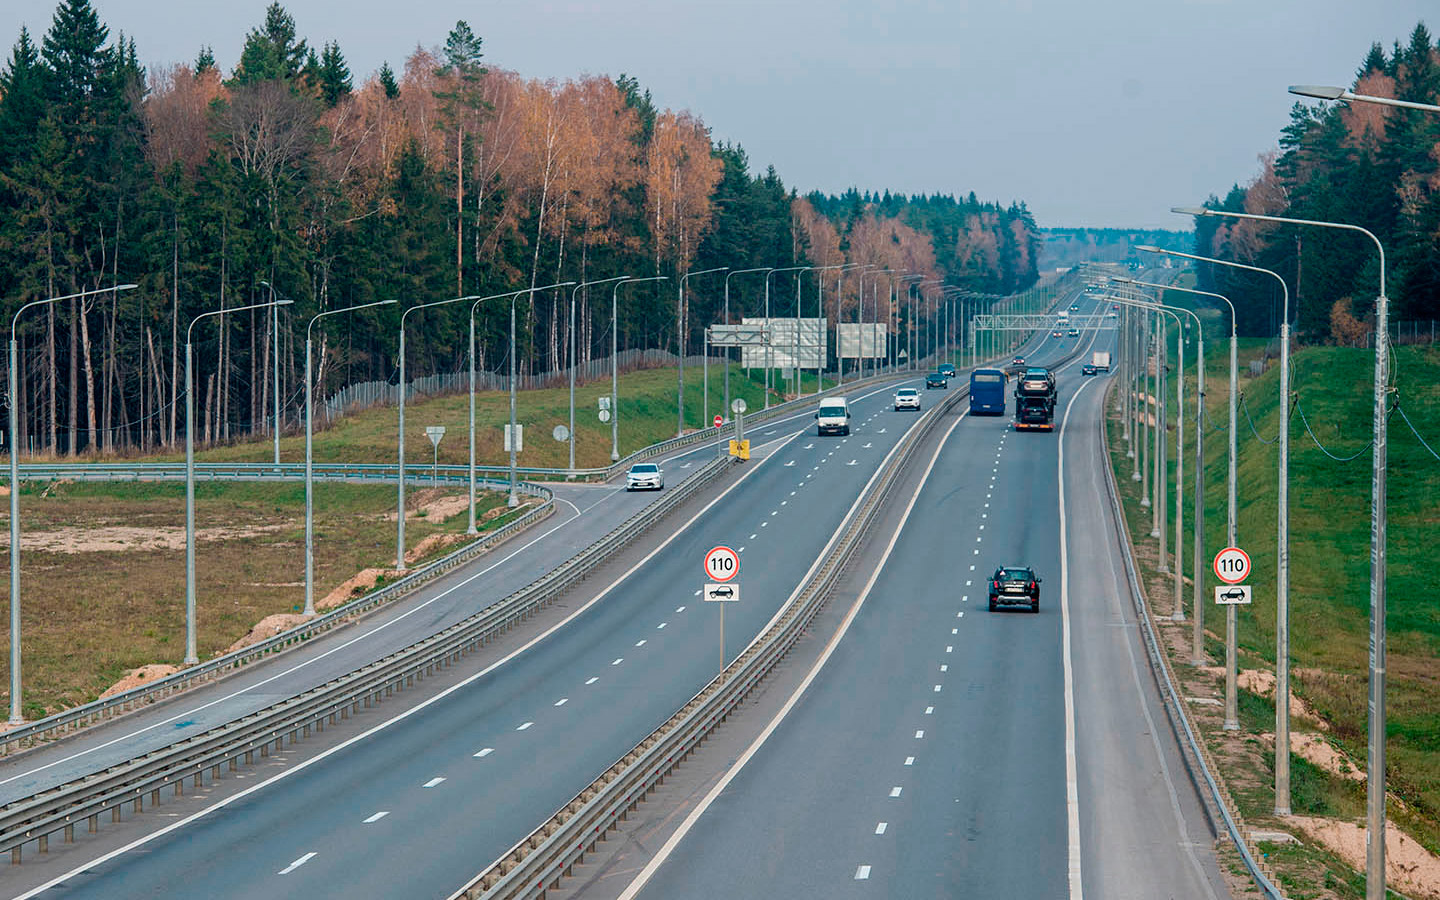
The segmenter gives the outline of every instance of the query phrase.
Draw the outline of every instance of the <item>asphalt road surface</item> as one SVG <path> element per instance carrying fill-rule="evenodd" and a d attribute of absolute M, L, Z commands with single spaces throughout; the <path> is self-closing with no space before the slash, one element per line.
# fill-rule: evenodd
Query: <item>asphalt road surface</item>
<path fill-rule="evenodd" d="M 1103 379 L 1081 379 L 1078 360 L 1060 373 L 1062 430 L 1052 435 L 1013 432 L 1005 419 L 963 417 L 945 442 L 882 568 L 828 660 L 777 727 L 690 814 L 690 826 L 657 853 L 621 896 L 674 900 L 792 896 L 839 898 L 1228 898 L 1214 859 L 1209 827 L 1164 715 L 1137 630 L 1105 488 L 1099 433 Z M 986 610 L 987 576 L 1001 564 L 1031 564 L 1042 578 L 1040 613 Z M 1060 515 L 1063 446 L 1064 515 Z"/>

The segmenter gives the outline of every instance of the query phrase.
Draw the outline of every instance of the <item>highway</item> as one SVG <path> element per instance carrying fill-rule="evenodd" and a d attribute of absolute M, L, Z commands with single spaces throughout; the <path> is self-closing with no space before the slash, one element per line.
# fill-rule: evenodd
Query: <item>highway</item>
<path fill-rule="evenodd" d="M 159 893 L 214 897 L 257 895 L 444 896 L 519 840 L 699 690 L 719 666 L 715 613 L 699 600 L 702 555 L 714 543 L 728 543 L 742 552 L 744 601 L 728 610 L 727 651 L 732 658 L 766 624 L 804 575 L 886 453 L 916 416 L 890 411 L 892 385 L 851 395 L 854 418 L 850 437 L 815 438 L 809 414 L 751 430 L 758 457 L 713 507 L 688 528 L 681 513 L 651 558 L 613 580 L 593 579 L 560 605 L 564 617 L 552 630 L 416 704 L 405 693 L 369 714 L 345 741 L 307 741 L 277 760 L 118 826 L 28 860 L 5 879 L 22 890 L 52 885 L 67 896 L 147 897 Z M 427 634 L 500 595 L 499 590 L 479 590 L 472 568 L 425 592 L 433 605 L 412 613 L 408 627 Z M 545 562 L 501 566 L 517 586 Z M 263 687 L 224 702 L 270 702 L 275 696 Z M 190 718 L 173 714 L 148 734 L 170 732 Z M 388 621 L 382 615 L 361 623 L 365 632 Z M 386 860 L 405 860 L 404 866 L 376 864 L 381 850 Z M 287 656 L 277 662 L 294 671 L 299 657 Z M 238 679 L 216 685 L 234 695 Z M 174 712 L 198 708 L 189 697 Z M 113 745 L 128 750 L 136 735 Z"/>
<path fill-rule="evenodd" d="M 1164 715 L 1137 630 L 1105 488 L 1099 433 L 1104 380 L 1081 379 L 1078 360 L 1060 373 L 1062 429 L 1053 435 L 1012 432 L 1006 419 L 957 417 L 923 482 L 897 500 L 914 506 L 881 533 L 895 538 L 871 584 L 854 586 L 852 619 L 790 706 L 690 810 L 680 833 L 615 867 L 641 876 L 596 879 L 595 897 L 615 896 L 613 881 L 626 883 L 619 897 L 652 900 L 785 896 L 863 897 L 1228 898 L 1213 855 L 1211 832 Z M 986 611 L 986 578 L 997 564 L 1033 565 L 1043 579 L 1041 613 Z"/>

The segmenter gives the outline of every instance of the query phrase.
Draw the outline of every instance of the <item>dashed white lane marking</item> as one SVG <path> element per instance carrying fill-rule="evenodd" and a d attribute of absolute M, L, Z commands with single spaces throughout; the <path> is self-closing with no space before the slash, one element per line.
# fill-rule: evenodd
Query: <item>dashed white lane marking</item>
<path fill-rule="evenodd" d="M 657 630 L 663 629 L 667 626 L 668 622 L 662 622 L 657 625 Z"/>
<path fill-rule="evenodd" d="M 940 671 L 943 673 L 948 671 L 948 665 L 944 664 L 943 663 L 940 667 Z"/>
<path fill-rule="evenodd" d="M 913 766 L 915 759 L 912 755 L 906 758 L 904 765 L 906 766 Z"/>
<path fill-rule="evenodd" d="M 561 698 L 552 705 L 555 707 L 560 707 L 568 703 L 568 698 Z"/>
<path fill-rule="evenodd" d="M 947 654 L 953 652 L 953 645 L 947 645 L 945 651 Z"/>
<path fill-rule="evenodd" d="M 685 612 L 686 606 L 682 605 L 675 610 L 676 613 L 680 613 Z"/>
<path fill-rule="evenodd" d="M 288 874 L 306 863 L 318 854 L 314 852 L 309 852 L 294 861 L 276 874 L 283 875 Z"/>
<path fill-rule="evenodd" d="M 382 819 L 388 815 L 390 811 L 379 811 L 362 820 L 362 824 L 372 824 Z"/>
<path fill-rule="evenodd" d="M 860 865 L 857 869 L 853 880 L 868 880 L 869 876 L 870 876 L 871 866 L 867 865 Z"/>
<path fill-rule="evenodd" d="M 599 680 L 599 676 L 593 676 L 585 682 L 586 686 L 593 684 Z"/>
<path fill-rule="evenodd" d="M 983 530 L 985 529 L 985 525 L 983 524 L 979 526 L 979 530 Z M 977 537 L 977 543 L 979 539 Z"/>
<path fill-rule="evenodd" d="M 934 707 L 930 706 L 931 707 L 926 707 L 924 715 L 933 715 Z"/>
<path fill-rule="evenodd" d="M 957 634 L 958 634 L 958 628 L 952 628 L 952 635 Z"/>
<path fill-rule="evenodd" d="M 978 536 L 977 535 L 976 542 L 976 543 L 980 543 L 982 542 L 982 538 Z"/>
<path fill-rule="evenodd" d="M 893 786 L 888 796 L 892 798 L 897 798 L 901 796 L 902 788 L 899 786 Z"/>
<path fill-rule="evenodd" d="M 973 555 L 978 555 L 979 551 L 978 549 L 977 549 L 973 551 Z"/>
<path fill-rule="evenodd" d="M 962 595 L 962 602 L 968 602 L 968 595 Z"/>
<path fill-rule="evenodd" d="M 973 565 L 970 566 L 970 571 L 974 571 L 976 567 Z"/>
<path fill-rule="evenodd" d="M 479 758 L 483 758 L 494 752 L 494 748 L 486 747 L 475 753 L 472 757 Z"/>
<path fill-rule="evenodd" d="M 738 548 L 737 547 L 737 552 L 743 553 L 747 547 L 743 545 Z"/>
<path fill-rule="evenodd" d="M 966 584 L 967 587 L 972 586 L 973 582 L 972 580 L 968 580 L 967 579 Z"/>
<path fill-rule="evenodd" d="M 447 780 L 446 777 L 440 776 L 436 776 L 422 785 L 422 788 L 432 788 L 442 783 Z"/>
<path fill-rule="evenodd" d="M 766 522 L 762 522 L 760 527 L 765 528 L 763 527 L 768 527 L 768 521 L 764 521 Z"/>
<path fill-rule="evenodd" d="M 516 728 L 516 731 L 524 731 L 529 729 L 534 725 L 534 721 L 527 721 Z"/>
<path fill-rule="evenodd" d="M 639 647 L 643 646 L 647 643 L 647 639 L 641 639 L 640 641 L 636 642 L 635 647 Z"/>
<path fill-rule="evenodd" d="M 924 730 L 916 730 L 914 737 L 918 740 L 919 739 L 923 739 L 925 733 Z"/>
<path fill-rule="evenodd" d="M 749 539 L 754 539 L 757 537 L 757 533 L 752 533 L 749 537 Z"/>
<path fill-rule="evenodd" d="M 795 496 L 797 492 L 793 490 L 790 492 L 790 496 Z"/>
<path fill-rule="evenodd" d="M 694 594 L 694 596 L 700 596 L 702 592 L 703 589 L 697 589 Z"/>
<path fill-rule="evenodd" d="M 933 692 L 941 692 L 943 685 L 937 684 L 933 686 Z"/>
<path fill-rule="evenodd" d="M 788 505 L 788 500 L 782 500 L 781 505 L 782 506 Z"/>
<path fill-rule="evenodd" d="M 621 658 L 617 658 L 612 661 L 611 666 L 617 666 L 623 662 L 623 657 Z"/>
<path fill-rule="evenodd" d="M 888 823 L 881 821 L 883 822 L 878 822 L 874 833 L 877 835 L 884 835 L 888 826 Z"/>

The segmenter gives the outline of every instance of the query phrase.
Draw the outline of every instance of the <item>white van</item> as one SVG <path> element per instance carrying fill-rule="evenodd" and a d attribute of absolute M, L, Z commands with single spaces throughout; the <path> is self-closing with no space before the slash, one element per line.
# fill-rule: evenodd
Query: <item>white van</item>
<path fill-rule="evenodd" d="M 846 397 L 831 397 L 821 400 L 819 408 L 815 415 L 817 423 L 817 431 L 819 435 L 836 434 L 849 435 L 850 431 L 849 422 L 850 414 Z"/>

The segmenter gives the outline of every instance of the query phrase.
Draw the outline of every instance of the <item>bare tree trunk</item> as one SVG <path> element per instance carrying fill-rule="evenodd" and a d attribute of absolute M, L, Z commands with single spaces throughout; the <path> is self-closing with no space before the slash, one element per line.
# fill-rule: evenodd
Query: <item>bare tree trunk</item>
<path fill-rule="evenodd" d="M 46 356 L 45 375 L 47 383 L 47 393 L 48 407 L 46 419 L 49 425 L 48 432 L 48 449 L 52 452 L 58 451 L 58 368 L 56 352 L 56 340 L 55 303 L 46 306 L 47 312 Z M 54 288 L 52 279 L 49 290 L 53 296 Z"/>
<path fill-rule="evenodd" d="M 215 378 L 213 374 L 206 377 L 206 394 L 204 408 L 204 420 L 202 445 L 209 446 L 211 441 L 212 431 L 212 419 L 215 382 Z"/>
<path fill-rule="evenodd" d="M 150 328 L 146 326 L 145 331 L 146 344 L 149 352 L 150 369 L 153 380 L 152 402 L 153 412 L 158 413 L 160 402 L 164 395 L 162 377 L 158 358 L 155 350 L 153 334 Z M 146 422 L 142 427 L 142 433 L 145 437 L 143 449 L 149 449 L 149 436 L 151 432 L 150 420 L 147 416 Z M 163 442 L 165 438 L 163 421 L 154 423 L 157 442 Z M 142 360 L 141 378 L 143 384 L 144 378 L 143 357 Z"/>
<path fill-rule="evenodd" d="M 231 355 L 230 330 L 226 325 L 224 314 L 216 317 L 218 333 L 217 368 L 220 419 L 221 423 L 221 438 L 229 440 L 229 412 Z M 228 227 L 222 227 L 221 269 L 220 292 L 220 308 L 225 310 L 228 300 Z"/>
<path fill-rule="evenodd" d="M 180 380 L 179 343 L 178 325 L 179 317 L 179 289 L 178 252 L 179 232 L 177 211 L 174 217 L 174 235 L 172 246 L 172 317 L 170 382 L 171 386 L 169 402 L 168 434 L 167 443 L 173 447 L 177 438 L 177 420 L 178 392 Z"/>
<path fill-rule="evenodd" d="M 463 156 L 463 144 L 464 126 L 460 125 L 457 130 L 456 204 L 457 219 L 456 224 L 457 246 L 456 250 L 457 276 L 457 283 L 456 296 L 464 296 L 463 275 L 463 185 L 464 179 Z"/>
<path fill-rule="evenodd" d="M 250 310 L 249 316 L 252 345 L 250 356 L 250 403 L 251 435 L 258 435 L 260 431 L 259 424 L 262 420 L 263 401 L 256 387 L 257 380 L 264 380 L 259 378 L 257 367 L 259 361 L 261 336 L 257 331 L 255 325 L 255 310 Z"/>
<path fill-rule="evenodd" d="M 82 356 L 84 377 L 86 412 L 86 423 L 88 431 L 87 449 L 95 447 L 98 430 L 98 423 L 96 407 L 96 386 L 92 356 L 90 335 L 88 327 L 87 303 L 82 301 L 78 305 L 78 309 L 81 338 L 80 348 Z M 72 456 L 77 452 L 78 447 L 72 447 Z"/>
<path fill-rule="evenodd" d="M 68 401 L 67 416 L 68 445 L 66 455 L 73 457 L 78 454 L 79 426 L 79 345 L 78 322 L 81 315 L 78 300 L 72 300 L 67 303 L 70 310 L 69 331 Z"/>

